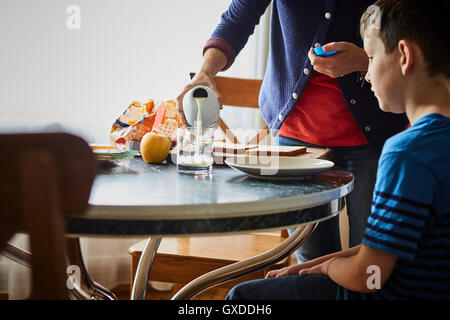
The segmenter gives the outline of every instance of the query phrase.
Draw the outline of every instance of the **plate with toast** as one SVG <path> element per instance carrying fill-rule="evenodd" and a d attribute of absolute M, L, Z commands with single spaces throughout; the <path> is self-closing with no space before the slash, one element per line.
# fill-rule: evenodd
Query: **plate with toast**
<path fill-rule="evenodd" d="M 320 159 L 304 156 L 307 151 L 306 147 L 267 146 L 258 146 L 255 148 L 249 149 L 242 155 L 229 157 L 224 160 L 225 164 L 238 171 L 255 178 L 273 180 L 295 180 L 313 175 L 333 167 L 334 163 L 328 160 Z"/>

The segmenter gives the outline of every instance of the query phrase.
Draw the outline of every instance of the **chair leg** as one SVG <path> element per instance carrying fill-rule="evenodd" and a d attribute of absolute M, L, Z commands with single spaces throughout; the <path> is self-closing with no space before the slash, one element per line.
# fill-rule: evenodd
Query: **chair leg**
<path fill-rule="evenodd" d="M 255 144 L 257 145 L 261 143 L 265 138 L 268 135 L 269 129 L 267 125 L 264 129 L 260 129 L 258 134 L 252 139 L 250 140 L 248 144 Z"/>
<path fill-rule="evenodd" d="M 63 241 L 64 237 L 63 223 L 61 217 L 61 204 L 59 200 L 59 180 L 55 157 L 49 152 L 38 150 L 32 150 L 23 153 L 20 163 L 21 171 L 21 192 L 23 201 L 22 206 L 25 228 L 29 231 L 31 256 L 32 274 L 32 299 L 68 299 L 64 255 L 65 250 Z"/>
<path fill-rule="evenodd" d="M 219 125 L 222 130 L 225 134 L 228 139 L 234 144 L 238 144 L 240 143 L 238 139 L 229 128 L 225 122 L 220 118 L 219 119 Z"/>
<path fill-rule="evenodd" d="M 131 256 L 131 260 L 130 285 L 130 298 L 131 300 L 131 295 L 133 291 L 133 284 L 136 274 L 137 266 L 138 268 L 139 258 L 141 256 Z"/>
<path fill-rule="evenodd" d="M 8 242 L 7 242 L 2 250 L 0 250 L 0 255 L 1 255 L 21 265 L 31 269 L 32 268 L 31 263 L 31 253 L 27 251 Z"/>

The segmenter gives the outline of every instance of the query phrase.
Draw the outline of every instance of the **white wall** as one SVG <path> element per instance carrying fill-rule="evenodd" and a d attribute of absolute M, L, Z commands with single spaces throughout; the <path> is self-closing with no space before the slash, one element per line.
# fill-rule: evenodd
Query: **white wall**
<path fill-rule="evenodd" d="M 221 13 L 228 7 L 230 0 L 58 0 L 0 0 L 0 126 L 20 127 L 48 123 L 61 123 L 73 128 L 90 142 L 107 142 L 111 123 L 120 115 L 129 103 L 135 100 L 142 101 L 151 98 L 175 98 L 187 81 L 189 72 L 198 70 L 201 62 L 202 47 L 219 21 Z M 234 65 L 226 74 L 234 76 L 253 77 L 255 47 L 253 39 L 243 51 Z M 81 30 L 69 30 L 66 25 L 69 15 L 66 11 L 69 5 L 77 5 L 81 10 Z"/>

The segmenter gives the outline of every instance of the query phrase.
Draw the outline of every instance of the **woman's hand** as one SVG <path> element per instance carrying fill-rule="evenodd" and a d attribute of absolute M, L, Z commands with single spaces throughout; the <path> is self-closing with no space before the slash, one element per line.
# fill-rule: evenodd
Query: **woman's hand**
<path fill-rule="evenodd" d="M 340 77 L 355 72 L 360 72 L 367 71 L 369 60 L 367 55 L 363 49 L 352 43 L 346 42 L 332 42 L 323 46 L 323 50 L 327 52 L 338 51 L 338 54 L 326 57 L 320 57 L 315 55 L 313 48 L 310 49 L 308 56 L 315 71 L 329 76 L 335 78 Z"/>
<path fill-rule="evenodd" d="M 195 75 L 195 76 L 188 85 L 186 85 L 180 94 L 177 98 L 178 111 L 185 126 L 187 126 L 187 122 L 184 115 L 182 102 L 185 94 L 189 91 L 195 87 L 200 85 L 208 87 L 213 90 L 217 97 L 219 104 L 221 110 L 223 108 L 222 103 L 222 98 L 220 94 L 217 90 L 214 78 L 207 75 L 203 73 L 199 73 Z"/>
<path fill-rule="evenodd" d="M 223 108 L 222 103 L 222 98 L 216 87 L 215 78 L 216 74 L 225 66 L 227 62 L 227 58 L 223 52 L 218 49 L 214 48 L 210 48 L 205 52 L 204 56 L 204 60 L 201 69 L 195 76 L 188 85 L 184 87 L 184 88 L 177 98 L 178 111 L 182 119 L 183 123 L 187 126 L 187 124 L 183 110 L 182 102 L 185 94 L 190 90 L 195 87 L 200 85 L 209 87 L 216 94 L 219 104 L 221 110 Z"/>

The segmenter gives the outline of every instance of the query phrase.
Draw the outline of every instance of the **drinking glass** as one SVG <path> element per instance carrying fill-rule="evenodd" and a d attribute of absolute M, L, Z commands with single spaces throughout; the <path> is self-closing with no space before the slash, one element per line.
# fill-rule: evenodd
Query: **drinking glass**
<path fill-rule="evenodd" d="M 176 158 L 178 172 L 185 174 L 196 175 L 207 175 L 212 174 L 214 158 L 213 157 L 213 150 L 214 134 L 216 129 L 212 128 L 181 127 L 177 129 L 177 160 Z"/>

